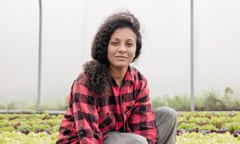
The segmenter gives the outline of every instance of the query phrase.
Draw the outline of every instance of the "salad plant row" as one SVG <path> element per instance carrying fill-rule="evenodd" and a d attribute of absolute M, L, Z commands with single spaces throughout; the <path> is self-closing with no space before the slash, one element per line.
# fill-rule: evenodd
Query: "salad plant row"
<path fill-rule="evenodd" d="M 178 114 L 177 137 L 177 144 L 235 144 L 240 144 L 240 112 L 181 112 Z M 58 135 L 58 131 L 61 120 L 63 116 L 62 114 L 56 115 L 51 115 L 47 113 L 42 114 L 0 114 L 0 144 L 47 144 L 54 144 Z"/>

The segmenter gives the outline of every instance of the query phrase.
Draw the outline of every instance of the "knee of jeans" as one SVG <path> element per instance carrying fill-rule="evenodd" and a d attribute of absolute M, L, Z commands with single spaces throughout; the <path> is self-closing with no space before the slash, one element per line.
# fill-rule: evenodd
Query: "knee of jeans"
<path fill-rule="evenodd" d="M 173 119 L 177 119 L 177 112 L 173 109 L 169 107 L 159 107 L 154 110 L 155 111 L 155 115 L 157 116 L 160 115 L 164 115 L 168 117 Z"/>

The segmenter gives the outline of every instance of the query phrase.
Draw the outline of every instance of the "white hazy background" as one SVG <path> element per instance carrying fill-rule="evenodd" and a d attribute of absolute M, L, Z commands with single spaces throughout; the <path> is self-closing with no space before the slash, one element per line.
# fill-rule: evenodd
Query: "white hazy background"
<path fill-rule="evenodd" d="M 185 95 L 190 96 L 190 0 L 121 0 L 116 1 L 110 0 L 42 0 L 43 14 L 42 62 L 42 93 L 41 104 L 57 104 L 65 101 L 73 81 L 78 75 L 82 69 L 82 64 L 91 59 L 90 54 L 91 43 L 98 28 L 105 18 L 114 12 L 127 9 L 138 17 L 141 23 L 143 39 L 143 49 L 142 54 L 137 61 L 133 65 L 139 69 L 148 79 L 151 90 L 151 97 L 162 97 L 166 95 L 173 96 L 178 95 L 183 96 Z M 228 86 L 232 88 L 235 92 L 240 93 L 240 24 L 240 0 L 195 0 L 195 33 L 194 37 L 195 55 L 195 92 L 196 96 L 208 91 L 214 90 L 220 93 L 224 93 L 224 88 Z M 37 95 L 38 48 L 39 9 L 37 0 L 0 0 L 0 104 L 4 104 L 12 102 L 19 103 L 23 105 L 36 103 Z"/>

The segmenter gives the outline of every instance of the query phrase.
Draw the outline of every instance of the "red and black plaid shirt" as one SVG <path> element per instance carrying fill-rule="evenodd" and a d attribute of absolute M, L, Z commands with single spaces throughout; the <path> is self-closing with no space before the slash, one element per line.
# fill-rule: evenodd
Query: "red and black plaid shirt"
<path fill-rule="evenodd" d="M 149 144 L 155 144 L 157 140 L 157 132 L 155 122 L 155 117 L 153 112 L 151 103 L 149 95 L 149 89 L 145 77 L 141 74 L 133 67 L 129 67 L 124 79 L 123 84 L 120 88 L 116 84 L 111 86 L 111 91 L 110 93 L 99 98 L 95 102 L 95 96 L 88 90 L 86 86 L 86 82 L 87 78 L 85 74 L 81 74 L 81 78 L 74 81 L 69 98 L 69 105 L 67 110 L 63 118 L 60 128 L 60 133 L 57 140 L 57 144 L 64 144 L 68 143 L 75 144 L 103 144 L 103 139 L 107 137 L 107 132 L 111 131 L 130 132 L 144 136 L 148 140 Z"/>

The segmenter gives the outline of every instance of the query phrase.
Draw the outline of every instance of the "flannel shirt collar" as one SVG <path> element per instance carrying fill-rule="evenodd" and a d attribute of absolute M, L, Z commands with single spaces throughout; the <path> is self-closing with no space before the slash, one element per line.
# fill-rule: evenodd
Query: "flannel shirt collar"
<path fill-rule="evenodd" d="M 127 82 L 134 83 L 134 68 L 130 66 L 129 66 L 127 71 L 125 75 L 124 81 Z"/>

